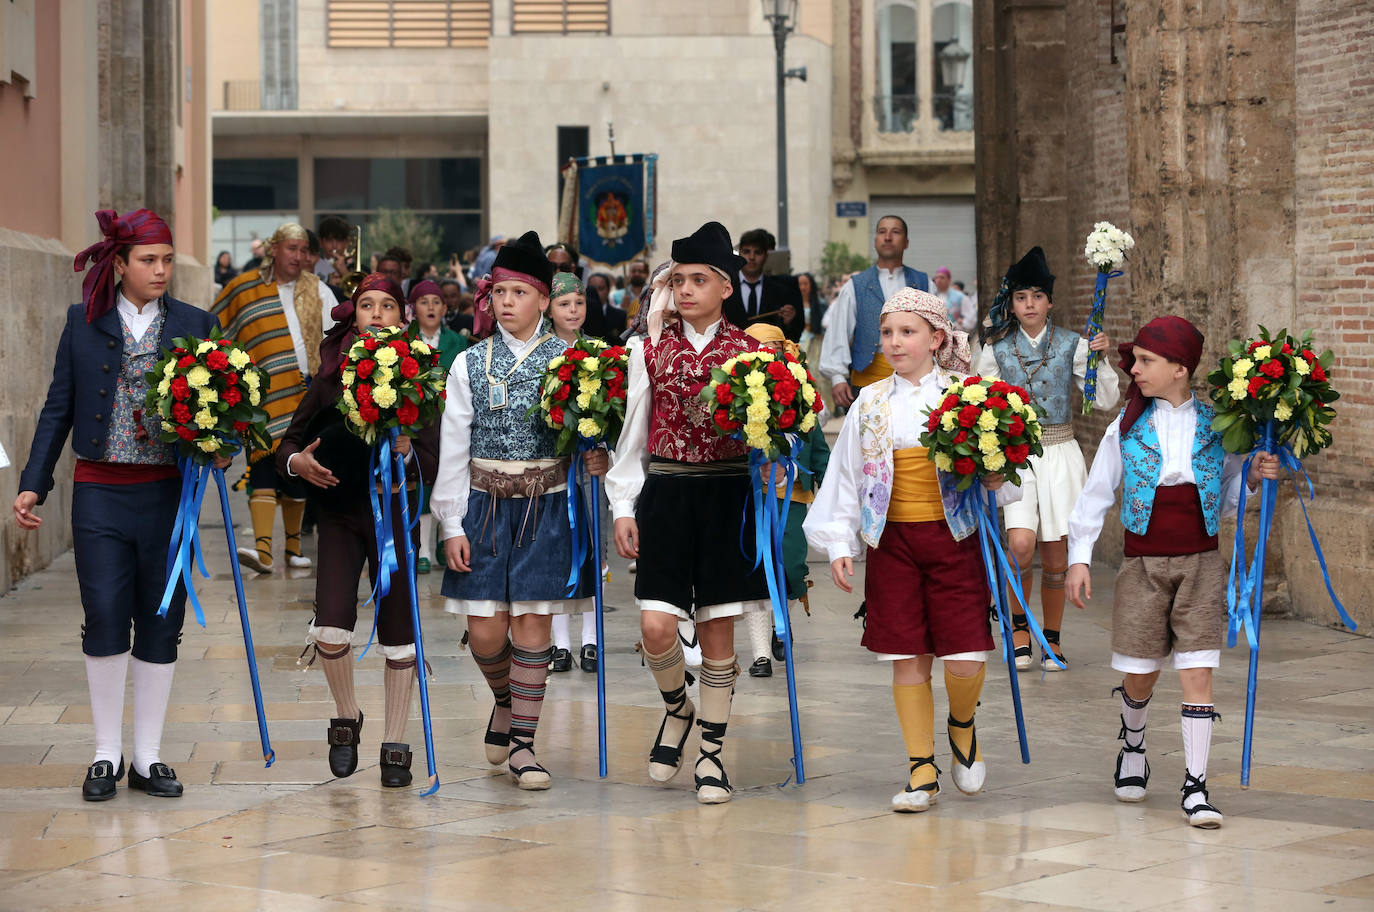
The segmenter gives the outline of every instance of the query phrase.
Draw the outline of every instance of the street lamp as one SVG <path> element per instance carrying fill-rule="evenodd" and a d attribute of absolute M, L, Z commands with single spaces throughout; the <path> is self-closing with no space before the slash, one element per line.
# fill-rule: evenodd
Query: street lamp
<path fill-rule="evenodd" d="M 949 128 L 958 129 L 958 113 L 960 98 L 960 90 L 964 84 L 966 67 L 972 55 L 956 40 L 951 41 L 939 50 L 938 59 L 942 81 L 949 96 Z"/>
<path fill-rule="evenodd" d="M 763 16 L 772 25 L 776 54 L 776 109 L 777 131 L 778 243 L 781 249 L 789 249 L 788 230 L 785 82 L 788 77 L 806 81 L 806 67 L 785 70 L 784 58 L 787 35 L 792 31 L 797 18 L 798 0 L 761 0 Z"/>

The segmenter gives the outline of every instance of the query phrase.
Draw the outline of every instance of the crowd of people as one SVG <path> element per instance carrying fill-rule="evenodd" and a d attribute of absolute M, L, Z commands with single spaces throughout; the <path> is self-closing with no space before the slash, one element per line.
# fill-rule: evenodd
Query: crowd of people
<path fill-rule="evenodd" d="M 238 553 L 241 564 L 263 574 L 275 568 L 274 517 L 281 511 L 288 566 L 312 566 L 302 544 L 307 508 L 316 534 L 315 613 L 305 633 L 337 707 L 327 731 L 330 773 L 343 778 L 356 772 L 364 722 L 352 684 L 360 575 L 381 573 L 370 499 L 369 450 L 343 424 L 342 354 L 375 328 L 405 326 L 443 356 L 448 398 L 440 421 L 395 444 L 407 468 L 392 490 L 397 541 L 414 535 L 424 573 L 440 563 L 445 610 L 463 619 L 471 654 L 491 691 L 492 709 L 482 737 L 487 759 L 522 789 L 547 790 L 554 780 L 535 750 L 548 673 L 572 667 L 569 616 L 582 614 L 580 667 L 597 669 L 591 590 L 603 556 L 591 547 L 570 590 L 576 545 L 569 517 L 568 461 L 536 412 L 547 366 L 586 336 L 628 348 L 625 425 L 614 451 L 589 452 L 584 471 L 604 478 L 616 552 L 633 563 L 643 657 L 664 707 L 648 757 L 648 777 L 665 783 L 690 765 L 700 803 L 726 803 L 734 793 L 723 754 L 737 676 L 736 621 L 748 631 L 752 676 L 768 677 L 778 647 L 765 571 L 739 543 L 754 540 L 748 447 L 714 431 L 712 409 L 697 395 L 713 370 L 764 347 L 812 356 L 846 417 L 832 448 L 819 427 L 798 443 L 808 474 L 795 497 L 783 545 L 788 605 L 808 607 L 807 547 L 825 553 L 835 587 L 850 593 L 855 561 L 865 560 L 862 645 L 891 668 L 893 701 L 908 760 L 893 811 L 925 811 L 941 796 L 931 680 L 935 658 L 943 663 L 951 778 L 959 792 L 978 794 L 988 776 L 974 725 L 993 641 L 984 560 L 950 475 L 919 442 L 926 415 L 970 369 L 1025 391 L 1042 416 L 1044 450 L 1014 484 L 988 474 L 1027 593 L 1038 547 L 1046 671 L 1070 667 L 1061 639 L 1065 597 L 1082 607 L 1095 542 L 1121 487 L 1126 545 L 1112 612 L 1112 666 L 1123 674 L 1114 794 L 1120 801 L 1143 801 L 1151 774 L 1145 751 L 1146 714 L 1159 673 L 1171 664 L 1183 683 L 1184 815 L 1194 827 L 1222 824 L 1205 783 L 1225 611 L 1217 521 L 1263 478 L 1277 478 L 1277 458 L 1259 455 L 1244 478 L 1240 457 L 1227 456 L 1189 382 L 1202 356 L 1202 333 L 1178 316 L 1155 318 L 1117 349 L 1131 383 L 1089 469 L 1074 437 L 1072 391 L 1084 389 L 1088 354 L 1113 348 L 1103 333 L 1087 339 L 1053 321 L 1055 276 L 1038 246 L 1009 268 L 984 318 L 941 268 L 931 277 L 904 264 L 908 225 L 895 215 L 876 223 L 877 264 L 845 280 L 825 308 L 813 277 L 769 274 L 774 238 L 761 228 L 732 237 L 714 220 L 674 242 L 666 262 L 631 261 L 622 279 L 584 268 L 571 244 L 544 245 L 533 230 L 474 252 L 471 274 L 438 276 L 397 248 L 379 253 L 365 277 L 343 272 L 348 226 L 325 219 L 318 232 L 283 224 L 238 275 L 217 263 L 222 286 L 208 312 L 171 298 L 172 234 L 153 212 L 99 213 L 104 238 L 76 259 L 87 270 L 81 303 L 71 307 L 14 511 L 21 527 L 34 530 L 68 436 L 78 457 L 72 515 L 84 616 L 82 635 L 97 745 L 82 793 L 93 802 L 113 798 L 126 767 L 121 733 L 125 674 L 133 669 L 135 730 L 128 785 L 156 796 L 180 796 L 183 787 L 159 753 L 186 596 L 180 589 L 165 616 L 157 613 L 179 485 L 173 449 L 159 442 L 158 416 L 143 411 L 145 372 L 172 338 L 223 330 L 272 378 L 264 403 L 271 446 L 248 453 L 247 489 L 255 542 Z M 410 784 L 412 753 L 405 740 L 417 659 L 406 585 L 393 583 L 378 607 L 377 644 L 385 663 L 380 779 L 387 788 Z M 1016 666 L 1032 665 L 1027 606 L 1012 596 Z M 1122 395 L 1110 368 L 1098 379 L 1096 407 L 1113 411 Z M 399 521 L 401 499 L 425 519 L 409 531 Z M 695 727 L 701 744 L 691 759 L 686 744 Z"/>

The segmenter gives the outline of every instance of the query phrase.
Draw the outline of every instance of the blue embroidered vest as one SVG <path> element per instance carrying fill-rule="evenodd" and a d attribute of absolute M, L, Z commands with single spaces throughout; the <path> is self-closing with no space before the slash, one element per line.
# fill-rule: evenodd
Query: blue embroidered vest
<path fill-rule="evenodd" d="M 175 464 L 176 458 L 174 445 L 160 442 L 161 426 L 157 411 L 144 408 L 147 387 L 144 374 L 158 362 L 162 332 L 165 320 L 165 306 L 158 304 L 158 313 L 139 339 L 135 340 L 122 319 L 123 345 L 120 372 L 116 380 L 104 461 L 125 464 Z M 137 413 L 147 434 L 142 440 L 135 437 L 139 422 L 134 421 Z"/>
<path fill-rule="evenodd" d="M 1153 400 L 1121 440 L 1123 472 L 1122 522 L 1129 531 L 1137 535 L 1146 535 L 1162 467 L 1162 457 L 1154 419 L 1155 409 Z M 1225 456 L 1220 434 L 1211 428 L 1215 413 L 1211 407 L 1195 400 L 1196 426 L 1192 457 L 1192 467 L 1201 502 L 1207 535 L 1217 535 L 1221 510 L 1222 480 Z"/>
<path fill-rule="evenodd" d="M 851 345 L 851 370 L 858 373 L 870 365 L 881 348 L 880 320 L 882 308 L 886 300 L 879 277 L 878 267 L 874 265 L 852 278 L 856 302 L 855 324 Z M 904 266 L 906 284 L 922 290 L 928 290 L 928 280 L 925 274 L 912 268 Z"/>
<path fill-rule="evenodd" d="M 529 460 L 555 457 L 556 432 L 547 426 L 539 415 L 528 415 L 530 408 L 539 402 L 542 382 L 547 364 L 566 349 L 566 344 L 554 336 L 539 344 L 508 377 L 517 359 L 498 332 L 470 349 L 466 361 L 474 410 L 471 432 L 471 455 L 476 458 L 503 460 Z M 488 346 L 491 346 L 491 376 L 498 381 L 505 379 L 507 404 L 505 408 L 493 410 L 490 406 L 490 384 L 487 379 L 486 358 Z"/>
<path fill-rule="evenodd" d="M 1073 385 L 1073 363 L 1080 337 L 1076 333 L 1060 328 L 1055 328 L 1051 339 L 1037 350 L 1031 345 L 1024 332 L 1018 328 L 992 344 L 1001 379 L 1029 390 L 1034 402 L 1045 411 L 1045 424 L 1064 424 L 1072 422 L 1070 390 Z"/>

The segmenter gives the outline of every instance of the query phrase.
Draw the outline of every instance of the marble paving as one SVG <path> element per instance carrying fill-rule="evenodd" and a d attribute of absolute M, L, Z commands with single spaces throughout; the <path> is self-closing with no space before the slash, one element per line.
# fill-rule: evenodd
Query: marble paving
<path fill-rule="evenodd" d="M 382 715 L 382 661 L 371 653 L 357 666 L 358 693 L 367 718 L 360 769 L 344 781 L 329 776 L 324 733 L 333 708 L 322 674 L 298 664 L 314 593 L 311 571 L 249 579 L 246 587 L 277 763 L 263 767 L 219 510 L 207 506 L 202 529 L 214 578 L 200 585 L 208 627 L 187 624 L 162 754 L 187 786 L 184 799 L 160 801 L 123 788 L 106 804 L 84 804 L 78 790 L 93 748 L 87 694 L 78 641 L 81 609 L 70 554 L 0 598 L 0 909 L 13 910 L 390 910 L 805 910 L 926 908 L 944 910 L 1374 910 L 1374 640 L 1293 621 L 1266 619 L 1251 789 L 1238 787 L 1246 667 L 1244 651 L 1228 651 L 1216 685 L 1221 721 L 1212 748 L 1210 784 L 1227 823 L 1217 832 L 1187 828 L 1177 808 L 1182 762 L 1177 680 L 1163 679 L 1151 716 L 1152 792 L 1142 805 L 1117 804 L 1110 793 L 1118 723 L 1107 635 L 1112 574 L 1095 576 L 1096 601 L 1085 614 L 1071 608 L 1064 639 L 1072 672 L 1021 677 L 1032 763 L 1020 763 L 1005 666 L 991 665 L 977 725 L 989 771 L 986 791 L 970 799 L 951 787 L 929 814 L 905 816 L 887 810 L 907 768 L 885 673 L 858 645 L 857 601 L 832 588 L 824 562 L 814 562 L 813 617 L 796 616 L 798 677 L 807 782 L 792 781 L 785 681 L 741 676 L 725 754 L 737 799 L 722 807 L 697 806 L 688 772 L 665 788 L 647 779 L 646 753 L 661 716 L 656 692 L 634 649 L 638 624 L 625 562 L 613 558 L 607 594 L 609 777 L 598 779 L 595 675 L 552 674 L 537 747 L 556 780 L 551 792 L 523 793 L 484 761 L 481 739 L 490 695 L 460 642 L 460 623 L 442 612 L 438 573 L 420 577 L 441 790 L 433 797 L 379 788 L 376 762 Z M 424 760 L 417 702 L 409 733 L 422 783 Z M 939 723 L 939 763 L 950 765 Z M 937 717 L 946 705 L 937 673 Z"/>

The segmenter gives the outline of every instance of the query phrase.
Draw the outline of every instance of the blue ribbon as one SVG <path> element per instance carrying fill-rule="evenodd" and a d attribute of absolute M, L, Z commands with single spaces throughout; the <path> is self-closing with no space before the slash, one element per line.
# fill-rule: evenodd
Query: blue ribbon
<path fill-rule="evenodd" d="M 178 464 L 182 484 L 166 562 L 166 581 L 157 614 L 165 618 L 179 585 L 184 585 L 187 599 L 192 605 L 197 623 L 206 626 L 203 610 L 194 587 L 193 567 L 198 569 L 203 578 L 210 579 L 210 574 L 206 568 L 198 528 L 201 505 L 207 489 L 211 468 L 209 464 L 198 464 L 186 457 L 178 456 Z"/>
<path fill-rule="evenodd" d="M 594 588 L 597 653 L 598 736 L 599 756 L 599 776 L 604 779 L 608 775 L 607 752 L 607 731 L 605 685 L 605 648 L 603 579 L 600 567 L 596 568 Z M 590 479 L 590 522 L 594 553 L 599 557 L 601 553 L 600 500 L 600 478 L 593 475 Z"/>
<path fill-rule="evenodd" d="M 567 476 L 566 491 L 567 512 L 572 536 L 572 552 L 570 573 L 566 585 L 568 598 L 574 597 L 581 578 L 582 569 L 587 555 L 587 536 L 590 532 L 582 527 L 583 500 L 580 482 L 580 474 L 584 461 L 584 452 L 598 446 L 597 442 L 582 438 L 571 457 Z"/>
<path fill-rule="evenodd" d="M 1096 276 L 1096 280 L 1091 311 L 1083 334 L 1090 340 L 1093 336 L 1102 331 L 1105 312 L 1105 297 L 1108 280 L 1123 275 L 1122 271 L 1100 272 Z M 1091 410 L 1096 394 L 1098 368 L 1101 358 L 1101 352 L 1092 351 L 1089 356 L 1085 376 L 1083 399 L 1083 413 L 1088 414 Z"/>
<path fill-rule="evenodd" d="M 374 615 L 372 629 L 367 643 L 357 658 L 359 662 L 364 657 L 375 639 L 379 617 L 381 600 L 390 593 L 391 575 L 400 569 L 392 525 L 391 511 L 393 482 L 392 444 L 396 434 L 394 428 L 389 434 L 380 438 L 369 456 L 369 495 L 374 525 L 374 534 L 379 556 L 376 579 L 371 595 L 363 607 L 373 605 Z M 405 478 L 402 461 L 401 480 Z M 386 493 L 379 497 L 378 488 Z"/>

